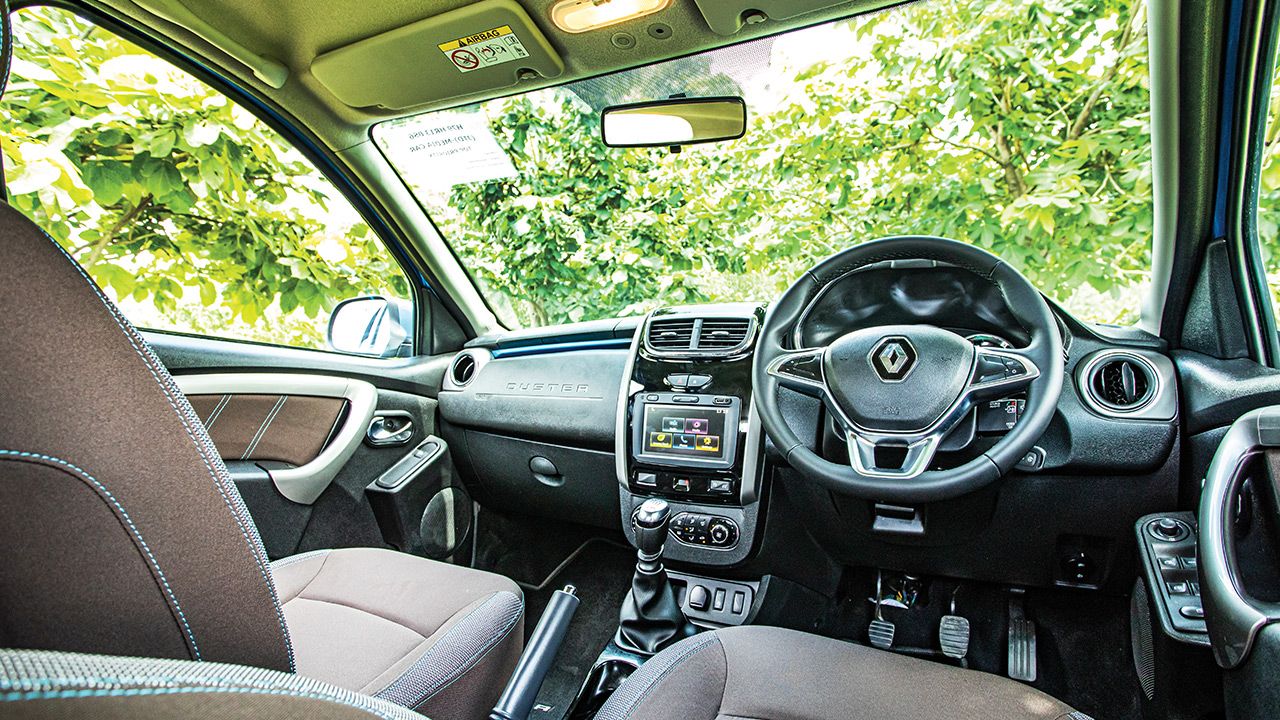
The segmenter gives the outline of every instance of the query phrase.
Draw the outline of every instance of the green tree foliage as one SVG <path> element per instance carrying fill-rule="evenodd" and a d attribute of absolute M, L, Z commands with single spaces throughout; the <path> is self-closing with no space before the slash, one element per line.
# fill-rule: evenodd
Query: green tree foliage
<path fill-rule="evenodd" d="M 152 326 L 323 348 L 322 321 L 337 300 L 364 294 L 407 295 L 403 273 L 357 216 L 333 188 L 271 129 L 221 94 L 143 50 L 58 8 L 20 10 L 14 31 L 17 52 L 2 111 L 7 130 L 3 143 L 10 202 L 40 224 L 86 268 L 96 281 Z"/>
<path fill-rule="evenodd" d="M 760 104 L 747 92 L 754 113 L 748 135 L 732 143 L 688 148 L 683 152 L 605 149 L 598 141 L 598 114 L 567 89 L 528 94 L 486 105 L 493 132 L 514 161 L 518 176 L 454 187 L 450 195 L 426 199 L 481 283 L 510 297 L 522 322 L 535 324 L 614 316 L 660 303 L 771 298 L 814 262 L 851 244 L 890 234 L 937 234 L 971 242 L 1001 255 L 1084 319 L 1121 323 L 1136 319 L 1138 291 L 1149 274 L 1151 233 L 1149 107 L 1145 7 L 1141 0 L 1039 0 L 1010 3 L 967 0 L 915 4 L 846 23 L 822 38 L 851 48 L 841 59 L 791 69 L 783 97 Z"/>

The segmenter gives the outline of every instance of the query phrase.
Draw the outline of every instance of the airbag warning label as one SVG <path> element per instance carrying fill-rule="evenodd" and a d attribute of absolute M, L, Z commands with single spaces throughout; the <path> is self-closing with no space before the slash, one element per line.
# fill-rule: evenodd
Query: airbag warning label
<path fill-rule="evenodd" d="M 490 30 L 439 44 L 438 47 L 458 70 L 464 73 L 528 57 L 528 53 L 509 25 L 504 25 Z"/>

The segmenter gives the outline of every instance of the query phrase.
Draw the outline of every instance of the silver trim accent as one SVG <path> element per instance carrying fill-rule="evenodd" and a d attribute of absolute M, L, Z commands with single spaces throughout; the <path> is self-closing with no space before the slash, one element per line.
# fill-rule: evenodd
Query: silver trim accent
<path fill-rule="evenodd" d="M 631 434 L 627 422 L 627 414 L 632 396 L 642 391 L 644 386 L 633 381 L 634 366 L 640 344 L 646 330 L 648 318 L 638 327 L 632 341 L 624 368 L 619 391 L 615 430 L 615 470 L 618 482 L 624 490 L 630 490 L 627 475 L 627 466 L 629 455 L 627 445 Z"/>
<path fill-rule="evenodd" d="M 1167 391 L 1174 385 L 1174 371 L 1171 363 L 1162 355 L 1134 349 L 1107 348 L 1090 353 L 1078 363 L 1074 376 L 1077 391 L 1088 408 L 1095 413 L 1112 419 L 1172 420 L 1176 415 L 1176 405 L 1169 407 L 1173 396 Z M 1115 360 L 1128 360 L 1138 365 L 1148 373 L 1151 388 L 1146 399 L 1132 408 L 1122 408 L 1113 406 L 1097 396 L 1092 384 L 1094 374 L 1103 364 Z"/>
<path fill-rule="evenodd" d="M 867 356 L 867 360 L 880 381 L 887 384 L 900 383 L 906 380 L 912 373 L 920 361 L 919 353 L 911 343 L 907 337 L 899 335 L 888 335 L 878 340 Z M 895 347 L 902 354 L 901 362 L 895 364 L 897 369 L 888 365 L 891 361 L 890 354 Z M 900 378 L 886 378 L 884 374 L 895 374 L 903 364 L 909 363 L 905 372 Z"/>
<path fill-rule="evenodd" d="M 1040 376 L 1040 369 L 1020 352 L 975 346 L 968 380 L 962 393 L 938 418 L 923 429 L 912 431 L 888 431 L 863 427 L 850 419 L 832 398 L 824 379 L 814 380 L 781 372 L 780 368 L 783 363 L 796 358 L 825 358 L 830 348 L 810 348 L 782 353 L 771 361 L 765 372 L 795 389 L 817 390 L 819 396 L 845 430 L 851 465 L 857 473 L 869 477 L 909 480 L 925 472 L 943 438 L 971 409 L 974 395 L 990 393 L 1001 389 L 1024 386 Z M 1016 377 L 978 383 L 973 381 L 983 355 L 1015 360 L 1023 367 L 1025 373 Z M 874 450 L 881 446 L 906 448 L 907 454 L 901 469 L 885 470 L 875 466 Z M 818 364 L 820 374 L 825 373 L 824 362 Z"/>
<path fill-rule="evenodd" d="M 493 359 L 492 354 L 487 349 L 479 348 L 470 348 L 458 352 L 454 359 L 450 361 L 448 368 L 444 375 L 442 386 L 442 391 L 458 392 L 462 390 L 476 379 L 485 366 Z M 470 379 L 466 383 L 460 384 L 455 381 L 453 377 L 454 366 L 463 355 L 471 357 L 476 364 Z"/>
<path fill-rule="evenodd" d="M 328 376 L 279 373 L 220 373 L 175 376 L 175 382 L 185 395 L 221 394 L 260 394 L 326 397 L 346 399 L 350 406 L 345 420 L 331 441 L 317 457 L 303 466 L 269 471 L 278 491 L 289 500 L 306 505 L 312 504 L 331 483 L 362 441 L 377 404 L 377 390 L 373 385 L 362 381 Z"/>

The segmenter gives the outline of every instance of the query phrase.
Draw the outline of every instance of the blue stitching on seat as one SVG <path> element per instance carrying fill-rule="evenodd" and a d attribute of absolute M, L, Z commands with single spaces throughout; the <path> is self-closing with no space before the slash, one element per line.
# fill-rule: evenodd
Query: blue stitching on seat
<path fill-rule="evenodd" d="M 0 449 L 0 455 L 29 459 L 36 459 L 51 463 L 72 471 L 90 482 L 118 511 L 132 534 L 146 555 L 174 609 L 177 613 L 185 634 L 190 643 L 195 660 L 201 660 L 201 655 L 192 630 L 178 601 L 157 560 L 128 513 L 123 506 L 105 486 L 85 470 L 62 459 L 38 453 Z"/>
<path fill-rule="evenodd" d="M 32 222 L 33 226 L 64 256 L 90 287 L 129 341 L 135 352 L 142 360 L 178 417 L 223 499 L 233 516 L 258 566 L 260 574 L 266 584 L 275 609 L 287 652 L 290 671 L 296 671 L 295 656 L 290 636 L 259 533 L 251 517 L 245 518 L 248 513 L 237 491 L 234 496 L 239 501 L 238 508 L 224 486 L 230 479 L 218 474 L 208 458 L 208 448 L 204 447 L 197 432 L 193 431 L 190 420 L 175 401 L 173 391 L 177 390 L 167 370 L 132 326 L 68 252 L 41 227 Z M 156 371 L 157 366 L 163 371 L 163 376 Z M 168 377 L 169 384 L 161 378 Z M 10 206 L 11 211 L 19 212 Z"/>
<path fill-rule="evenodd" d="M 343 701 L 335 697 L 319 693 L 262 688 L 235 688 L 202 686 L 183 688 L 82 689 L 74 690 L 52 690 L 0 693 L 0 702 L 76 699 L 100 697 L 138 697 L 186 694 L 253 694 L 294 697 L 320 700 L 365 711 L 387 720 L 393 720 L 393 716 L 373 708 Z"/>

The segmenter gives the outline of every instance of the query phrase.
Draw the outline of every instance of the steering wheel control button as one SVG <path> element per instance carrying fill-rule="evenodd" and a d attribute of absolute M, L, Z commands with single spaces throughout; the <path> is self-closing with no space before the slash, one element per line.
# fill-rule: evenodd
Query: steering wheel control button
<path fill-rule="evenodd" d="M 1149 534 L 1156 539 L 1165 542 L 1178 542 L 1190 536 L 1190 528 L 1183 522 L 1174 518 L 1164 517 L 1153 521 L 1148 527 Z"/>
<path fill-rule="evenodd" d="M 1187 582 L 1179 581 L 1166 583 L 1166 587 L 1170 596 L 1191 595 L 1191 590 L 1189 585 Z"/>
<path fill-rule="evenodd" d="M 1157 561 L 1161 568 L 1175 570 L 1180 567 L 1179 560 L 1177 557 L 1161 557 L 1157 559 Z"/>

